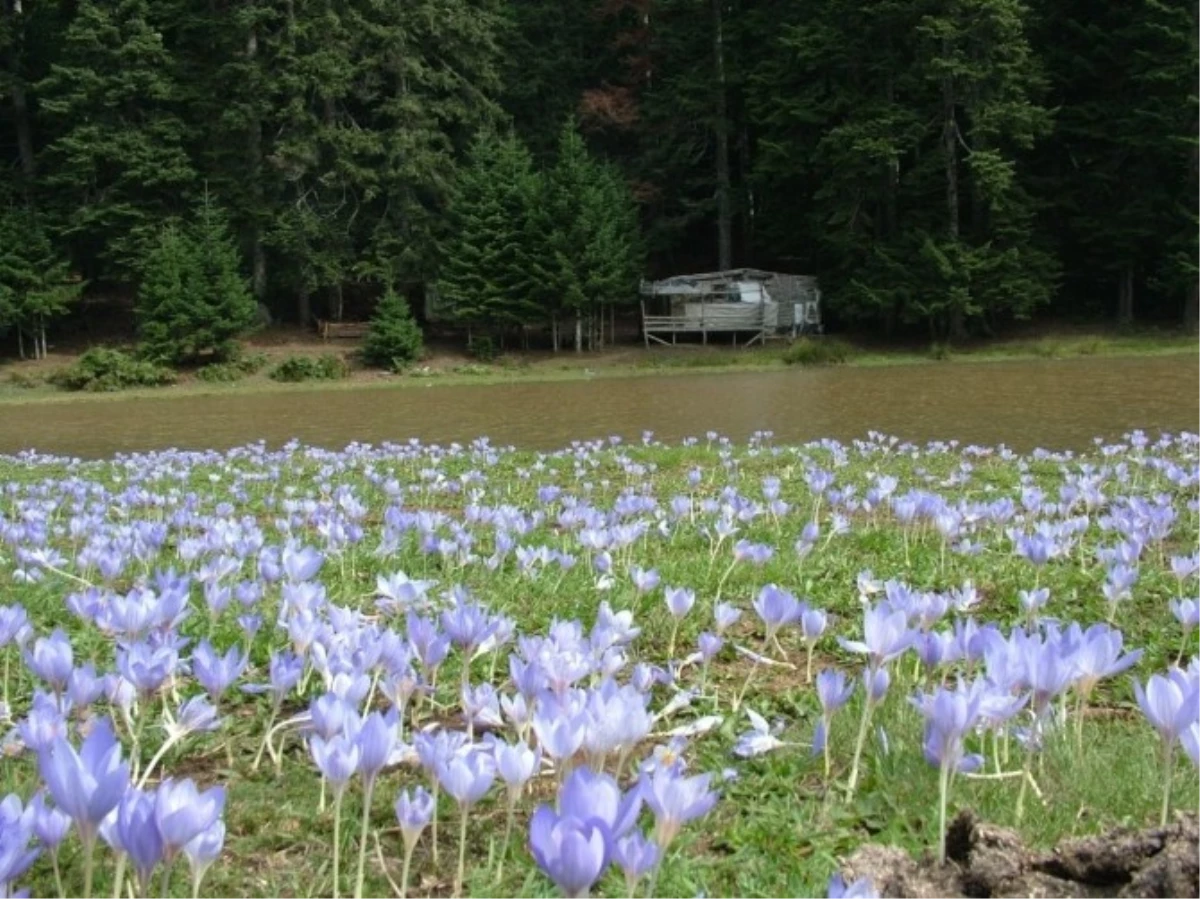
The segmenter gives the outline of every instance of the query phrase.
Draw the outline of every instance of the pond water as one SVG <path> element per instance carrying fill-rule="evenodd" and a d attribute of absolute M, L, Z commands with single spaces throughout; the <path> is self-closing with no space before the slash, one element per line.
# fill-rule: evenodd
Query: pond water
<path fill-rule="evenodd" d="M 965 443 L 1006 444 L 1018 450 L 1085 448 L 1095 436 L 1115 437 L 1130 429 L 1194 431 L 1200 426 L 1200 376 L 1195 355 L 1148 358 L 1091 358 L 967 364 L 950 363 L 874 368 L 851 367 L 466 386 L 377 387 L 317 390 L 300 387 L 282 392 L 70 401 L 31 405 L 0 405 L 0 454 L 28 449 L 93 458 L 124 452 L 168 448 L 226 448 L 262 439 L 274 447 L 292 438 L 337 450 L 351 442 L 468 441 L 486 435 L 496 444 L 551 450 L 577 440 L 619 435 L 631 440 L 649 429 L 663 441 L 704 435 L 709 429 L 741 441 L 757 430 L 772 430 L 778 440 L 797 441 L 826 437 L 853 439 L 874 430 L 917 441 L 957 439 Z"/>

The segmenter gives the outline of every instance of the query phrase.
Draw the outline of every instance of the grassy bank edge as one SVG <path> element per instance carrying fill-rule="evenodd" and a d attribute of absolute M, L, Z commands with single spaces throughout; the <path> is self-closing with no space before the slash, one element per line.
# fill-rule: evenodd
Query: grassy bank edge
<path fill-rule="evenodd" d="M 472 386 L 663 376 L 798 370 L 813 366 L 787 366 L 782 358 L 782 347 L 774 346 L 753 349 L 682 346 L 673 350 L 632 350 L 614 358 L 602 354 L 577 356 L 567 351 L 556 358 L 515 364 L 471 365 L 469 372 L 450 370 L 423 373 L 421 367 L 400 376 L 360 370 L 346 380 L 279 383 L 261 374 L 230 383 L 210 383 L 192 379 L 167 387 L 139 388 L 109 393 L 64 392 L 50 386 L 22 387 L 0 380 L 0 405 L 20 406 L 109 400 L 282 393 L 299 390 L 326 392 L 350 389 L 417 388 Z M 1197 337 L 1178 333 L 1105 337 L 1080 337 L 1003 341 L 934 356 L 929 350 L 852 348 L 844 366 L 869 368 L 914 365 L 944 365 L 1031 361 L 1057 361 L 1084 358 L 1160 357 L 1198 354 Z M 0 379 L 7 368 L 0 365 Z"/>

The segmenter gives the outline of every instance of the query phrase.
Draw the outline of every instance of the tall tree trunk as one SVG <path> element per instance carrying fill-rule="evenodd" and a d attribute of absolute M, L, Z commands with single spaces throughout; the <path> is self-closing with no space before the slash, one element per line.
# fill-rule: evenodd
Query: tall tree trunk
<path fill-rule="evenodd" d="M 943 118 L 942 147 L 944 160 L 945 194 L 947 221 L 947 235 L 951 244 L 957 244 L 960 238 L 960 217 L 959 176 L 957 153 L 958 127 L 956 117 L 956 98 L 953 78 L 946 77 L 942 83 Z M 965 335 L 964 310 L 956 303 L 950 309 L 947 325 L 947 336 L 950 341 L 961 340 Z M 949 56 L 949 48 L 945 47 L 946 55 Z"/>
<path fill-rule="evenodd" d="M 1194 202 L 1200 195 L 1200 116 L 1193 108 L 1192 117 L 1192 142 L 1188 147 L 1188 191 Z M 1183 297 L 1183 330 L 1193 334 L 1200 329 L 1200 280 L 1194 277 Z M 1192 1 L 1192 60 L 1200 59 L 1200 2 Z M 1193 65 L 1192 88 L 1193 103 L 1196 96 L 1200 96 L 1200 74 Z"/>
<path fill-rule="evenodd" d="M 32 134 L 32 127 L 23 79 L 21 75 L 20 48 L 22 42 L 23 24 L 21 20 L 23 12 L 23 0 L 1 0 L 12 36 L 12 44 L 9 60 L 9 70 L 11 81 L 10 95 L 23 183 L 23 192 L 28 201 L 31 197 L 36 170 Z"/>
<path fill-rule="evenodd" d="M 303 286 L 298 290 L 297 297 L 297 315 L 301 328 L 307 328 L 312 317 L 310 292 L 307 286 Z"/>
<path fill-rule="evenodd" d="M 1127 266 L 1121 273 L 1118 285 L 1118 303 L 1117 322 L 1120 327 L 1132 325 L 1134 317 L 1134 272 L 1132 266 Z"/>
<path fill-rule="evenodd" d="M 259 217 L 264 207 L 262 176 L 262 127 L 260 118 L 255 108 L 248 130 L 247 160 L 250 171 L 250 180 L 254 209 L 251 216 L 249 237 L 251 249 L 252 271 L 252 292 L 259 303 L 265 302 L 267 289 L 267 260 L 262 238 L 262 230 Z M 256 65 L 258 50 L 257 25 L 252 25 L 247 37 L 246 54 L 248 64 L 251 68 Z"/>
<path fill-rule="evenodd" d="M 583 348 L 583 325 L 580 311 L 576 310 L 574 322 L 574 347 L 576 353 L 581 353 Z"/>
<path fill-rule="evenodd" d="M 732 216 L 727 85 L 725 71 L 722 0 L 712 0 L 716 94 L 714 133 L 716 144 L 716 188 L 718 240 L 718 269 L 725 270 L 732 267 Z"/>

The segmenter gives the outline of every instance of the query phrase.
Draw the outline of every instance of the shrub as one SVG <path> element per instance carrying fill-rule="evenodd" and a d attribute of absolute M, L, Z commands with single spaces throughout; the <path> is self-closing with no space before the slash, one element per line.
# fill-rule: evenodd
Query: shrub
<path fill-rule="evenodd" d="M 931 359 L 937 361 L 944 361 L 949 359 L 952 354 L 952 349 L 950 343 L 934 341 L 930 346 L 928 354 Z"/>
<path fill-rule="evenodd" d="M 494 361 L 499 353 L 495 342 L 491 336 L 486 335 L 473 336 L 467 347 L 468 355 L 480 362 L 489 363 Z"/>
<path fill-rule="evenodd" d="M 363 360 L 368 365 L 400 371 L 418 359 L 423 351 L 423 333 L 413 317 L 407 300 L 389 289 L 381 300 L 372 317 L 369 330 L 361 350 Z"/>
<path fill-rule="evenodd" d="M 210 383 L 227 383 L 239 381 L 245 376 L 245 372 L 235 363 L 229 362 L 208 364 L 196 371 L 196 377 L 200 380 Z"/>
<path fill-rule="evenodd" d="M 8 376 L 7 380 L 12 386 L 23 389 L 31 389 L 39 386 L 44 382 L 39 377 L 21 372 L 11 372 Z"/>
<path fill-rule="evenodd" d="M 835 339 L 822 337 L 820 338 L 799 338 L 784 351 L 782 358 L 787 365 L 826 365 L 843 363 L 851 356 L 851 348 L 843 342 Z"/>
<path fill-rule="evenodd" d="M 256 325 L 257 305 L 239 269 L 239 251 L 228 233 L 223 214 L 205 197 L 191 223 L 183 229 L 170 225 L 163 229 L 158 242 L 143 260 L 136 306 L 142 356 L 153 361 L 177 363 L 211 353 L 221 362 L 237 351 L 235 340 Z"/>
<path fill-rule="evenodd" d="M 151 362 L 137 359 L 119 350 L 103 348 L 94 348 L 84 353 L 75 364 L 59 369 L 48 378 L 49 382 L 63 389 L 75 391 L 108 392 L 137 387 L 152 387 L 169 385 L 175 382 L 176 374 L 169 369 Z"/>
<path fill-rule="evenodd" d="M 288 357 L 275 366 L 268 375 L 274 380 L 291 383 L 315 380 L 337 380 L 347 376 L 349 369 L 343 357 L 332 354 L 326 354 L 319 357 L 303 356 L 292 356 Z"/>
<path fill-rule="evenodd" d="M 232 361 L 235 366 L 244 374 L 248 375 L 252 375 L 257 373 L 263 369 L 269 361 L 267 355 L 261 352 L 243 354 L 239 353 Z"/>

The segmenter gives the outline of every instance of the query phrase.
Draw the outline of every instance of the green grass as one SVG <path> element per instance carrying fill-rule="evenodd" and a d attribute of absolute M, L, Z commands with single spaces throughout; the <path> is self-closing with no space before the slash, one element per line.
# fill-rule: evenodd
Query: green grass
<path fill-rule="evenodd" d="M 1197 338 L 1175 332 L 1148 331 L 1143 333 L 1086 335 L 1000 340 L 957 347 L 941 344 L 924 348 L 888 348 L 831 338 L 806 338 L 791 347 L 775 345 L 748 348 L 685 346 L 647 351 L 623 348 L 614 355 L 603 353 L 578 358 L 569 352 L 548 360 L 509 355 L 489 364 L 471 362 L 446 368 L 414 367 L 397 376 L 384 379 L 309 380 L 302 385 L 305 390 L 330 390 L 499 384 L 518 382 L 551 382 L 661 375 L 784 370 L 788 357 L 818 355 L 822 360 L 863 367 L 928 364 L 936 362 L 976 363 L 1090 357 L 1166 356 L 1197 353 Z M 266 393 L 298 389 L 294 385 L 275 382 L 264 373 L 214 382 L 194 380 L 164 388 L 124 390 L 118 393 L 66 394 L 39 378 L 12 366 L 7 376 L 0 377 L 0 404 L 25 404 L 58 401 L 89 401 L 138 396 L 192 396 L 241 392 Z M 835 348 L 836 360 L 826 359 L 825 341 Z"/>
<path fill-rule="evenodd" d="M 994 527 L 979 537 L 988 549 L 978 557 L 945 553 L 931 528 L 907 536 L 889 516 L 859 516 L 848 534 L 828 538 L 828 502 L 819 511 L 824 529 L 818 549 L 801 566 L 790 548 L 817 508 L 802 479 L 806 464 L 820 464 L 863 493 L 870 471 L 895 474 L 902 484 L 980 500 L 1019 495 L 1022 465 L 994 457 L 975 457 L 965 484 L 943 486 L 963 473 L 953 453 L 834 458 L 826 450 L 734 450 L 734 475 L 725 475 L 717 446 L 610 449 L 585 461 L 520 453 L 500 455 L 493 465 L 470 455 L 375 460 L 293 455 L 281 478 L 258 479 L 254 463 L 236 459 L 216 482 L 213 463 L 174 463 L 171 472 L 151 480 L 149 467 L 106 462 L 36 467 L 0 460 L 0 481 L 42 490 L 73 476 L 118 492 L 136 484 L 158 494 L 193 492 L 201 510 L 231 501 L 234 516 L 251 515 L 275 542 L 273 524 L 284 485 L 320 503 L 333 487 L 349 486 L 368 507 L 365 541 L 325 563 L 320 576 L 333 603 L 368 608 L 376 574 L 396 572 L 468 586 L 482 602 L 515 618 L 520 633 L 542 633 L 555 620 L 579 617 L 590 628 L 600 598 L 632 611 L 645 632 L 634 645 L 638 659 L 663 661 L 671 628 L 660 590 L 639 596 L 628 581 L 629 566 L 655 567 L 666 585 L 690 585 L 700 598 L 679 632 L 678 646 L 690 648 L 710 623 L 717 590 L 745 611 L 730 640 L 759 650 L 764 636 L 749 604 L 760 585 L 778 582 L 835 616 L 817 650 L 819 663 L 857 672 L 859 663 L 833 640 L 861 628 L 854 577 L 865 568 L 926 590 L 948 590 L 970 579 L 983 597 L 976 617 L 1009 625 L 1019 620 L 1016 594 L 1034 580 L 1031 567 L 1013 555 Z M 747 665 L 727 645 L 708 676 L 724 725 L 688 748 L 690 771 L 737 770 L 711 817 L 688 826 L 667 855 L 657 895 L 821 895 L 838 862 L 867 840 L 895 843 L 919 854 L 936 844 L 937 773 L 921 756 L 921 722 L 906 700 L 916 687 L 910 654 L 895 665 L 891 692 L 875 720 L 887 734 L 888 752 L 872 735 L 857 796 L 847 803 L 843 790 L 858 718 L 857 698 L 835 718 L 831 742 L 835 770 L 832 790 L 824 782 L 821 761 L 800 744 L 751 761 L 735 760 L 729 750 L 748 722 L 730 714 L 729 700 L 746 678 Z M 599 594 L 585 557 L 567 542 L 548 508 L 548 521 L 520 539 L 521 545 L 551 544 L 582 556 L 574 569 L 529 580 L 509 561 L 496 573 L 423 554 L 411 533 L 386 561 L 374 554 L 387 501 L 366 470 L 404 483 L 406 509 L 428 508 L 462 522 L 467 499 L 444 487 L 472 468 L 487 471 L 480 503 L 537 509 L 536 486 L 555 482 L 578 496 L 582 480 L 595 485 L 587 500 L 605 510 L 623 493 L 649 489 L 662 505 L 688 491 L 687 474 L 695 466 L 705 473 L 697 496 L 715 499 L 730 481 L 744 495 L 757 496 L 762 476 L 777 476 L 794 511 L 776 521 L 768 514 L 742 526 L 740 536 L 775 546 L 776 554 L 764 567 L 738 566 L 727 576 L 729 542 L 714 554 L 700 524 L 684 525 L 670 541 L 649 537 L 616 554 L 617 584 Z M 191 738 L 165 758 L 162 772 L 228 786 L 226 852 L 206 879 L 206 895 L 329 896 L 331 817 L 317 812 L 319 781 L 310 757 L 293 734 L 277 772 L 268 760 L 257 772 L 250 764 L 266 723 L 268 701 L 234 691 L 227 694 L 225 731 Z M 973 808 L 989 822 L 1014 826 L 1037 847 L 1116 825 L 1144 826 L 1157 820 L 1161 784 L 1157 740 L 1132 702 L 1128 675 L 1101 683 L 1083 731 L 1083 754 L 1075 753 L 1073 729 L 1055 734 L 1034 773 L 1044 796 L 1016 823 L 1014 782 L 957 779 L 950 808 Z M 1142 679 L 1172 663 L 1180 649 L 1179 631 L 1166 605 L 1179 590 L 1166 564 L 1171 554 L 1194 551 L 1200 527 L 1187 493 L 1153 470 L 1137 468 L 1129 486 L 1108 482 L 1105 489 L 1171 494 L 1180 517 L 1166 545 L 1147 548 L 1134 596 L 1115 613 L 1128 645 L 1147 650 L 1133 674 Z M 511 846 L 500 846 L 505 808 L 496 789 L 471 817 L 468 895 L 554 895 L 523 849 L 531 801 L 525 800 Z M 112 665 L 112 642 L 64 611 L 63 596 L 79 587 L 52 573 L 35 585 L 12 580 L 12 553 L 1 550 L 0 575 L 7 603 L 22 602 L 41 636 L 57 625 L 69 629 L 78 661 L 90 657 L 101 670 Z M 1048 614 L 1089 623 L 1107 618 L 1094 548 L 1112 543 L 1094 515 L 1080 549 L 1040 571 L 1039 582 L 1052 590 Z M 802 646 L 793 628 L 782 640 L 796 671 L 772 669 L 755 676 L 746 704 L 768 718 L 785 719 L 784 741 L 809 744 L 818 712 L 814 689 L 804 681 Z M 450 893 L 458 812 L 442 797 L 440 866 L 431 862 L 428 832 L 416 852 L 412 895 Z M 380 780 L 371 817 L 391 878 L 399 879 L 400 839 L 390 807 L 398 789 L 424 780 L 416 771 L 389 769 Z M 236 605 L 212 623 L 196 590 L 194 614 L 182 629 L 193 640 L 210 635 L 220 649 L 239 640 Z M 362 799 L 356 784 L 347 795 L 342 826 L 343 894 L 352 885 Z M 1196 807 L 1196 770 L 1179 757 L 1172 791 L 1176 807 Z M 3 765 L 0 790 L 29 794 L 34 769 L 27 757 Z M 282 642 L 267 627 L 254 639 L 247 682 L 263 682 L 269 650 Z M 1054 497 L 1062 480 L 1055 462 L 1024 458 L 1028 477 Z M 61 857 L 69 894 L 82 888 L 76 842 L 70 838 Z M 34 683 L 19 663 L 11 685 L 16 714 L 23 714 Z M 169 542 L 165 558 L 124 575 L 113 587 L 125 591 L 151 567 L 182 566 Z M 366 894 L 392 893 L 370 843 Z M 48 859 L 42 858 L 26 881 L 39 896 L 54 891 Z M 127 505 L 109 520 L 163 517 L 162 507 Z M 111 859 L 105 851 L 97 881 L 98 895 L 111 895 Z M 623 896 L 620 876 L 610 872 L 596 894 Z M 141 754 L 144 762 L 163 738 L 152 726 Z M 0 495 L 0 514 L 17 519 L 16 498 Z M 673 725 L 712 711 L 701 699 Z M 491 552 L 491 531 L 481 528 L 476 553 Z M 455 652 L 440 683 L 457 683 Z M 187 880 L 180 863 L 173 892 L 183 896 Z M 50 512 L 60 526 L 70 514 L 69 504 Z M 476 683 L 489 673 L 486 660 L 472 668 Z M 309 525 L 299 535 L 313 545 L 321 539 Z M 276 590 L 262 612 L 271 621 Z M 534 790 L 544 800 L 551 788 L 541 782 Z M 497 882 L 497 859 L 509 858 Z M 66 534 L 52 540 L 69 551 Z M 503 686 L 504 659 L 494 682 Z"/>

